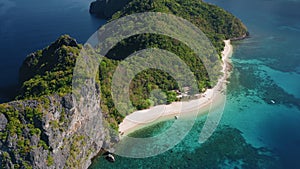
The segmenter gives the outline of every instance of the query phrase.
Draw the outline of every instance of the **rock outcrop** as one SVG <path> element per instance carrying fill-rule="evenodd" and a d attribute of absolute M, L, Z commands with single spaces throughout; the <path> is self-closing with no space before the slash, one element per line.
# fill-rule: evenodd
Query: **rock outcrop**
<path fill-rule="evenodd" d="M 0 159 L 4 168 L 18 168 L 18 166 L 32 166 L 32 168 L 87 168 L 91 163 L 91 159 L 97 155 L 103 144 L 108 145 L 111 140 L 107 138 L 108 131 L 105 131 L 101 122 L 103 117 L 99 111 L 99 98 L 90 98 L 93 102 L 83 105 L 77 104 L 74 98 L 69 94 L 63 97 L 60 97 L 56 95 L 44 97 L 43 101 L 33 100 L 11 102 L 2 107 L 0 117 L 0 129 L 1 135 L 0 150 L 1 154 Z M 30 111 L 36 112 L 35 114 L 39 113 L 42 116 L 33 115 L 33 117 L 29 116 Z M 16 117 L 12 117 L 11 112 L 19 113 Z M 12 125 L 15 125 L 16 131 L 15 133 Z M 17 123 L 18 125 L 13 124 Z"/>
<path fill-rule="evenodd" d="M 91 159 L 98 154 L 101 148 L 110 151 L 111 144 L 118 141 L 118 136 L 111 138 L 109 129 L 105 127 L 106 119 L 102 119 L 102 113 L 100 110 L 100 90 L 99 84 L 94 81 L 89 80 L 85 80 L 79 91 L 86 94 L 77 98 L 71 92 L 72 73 L 76 58 L 81 48 L 74 39 L 64 35 L 48 47 L 32 54 L 27 57 L 21 69 L 22 85 L 20 96 L 23 100 L 0 104 L 0 168 L 36 168 L 40 169 L 53 168 L 75 168 L 84 169 L 88 168 L 91 163 Z M 46 89 L 49 93 L 43 93 Z"/>
<path fill-rule="evenodd" d="M 76 42 L 76 40 L 67 35 L 63 35 L 50 45 L 44 49 L 30 54 L 27 56 L 22 65 L 19 72 L 19 80 L 21 84 L 27 80 L 37 75 L 41 75 L 47 71 L 53 71 L 53 69 L 62 69 L 61 67 L 69 66 L 70 65 L 65 65 L 69 62 L 74 63 L 75 61 L 76 56 L 74 56 L 76 52 L 72 52 L 72 54 L 66 52 L 66 47 L 80 50 L 81 46 Z"/>

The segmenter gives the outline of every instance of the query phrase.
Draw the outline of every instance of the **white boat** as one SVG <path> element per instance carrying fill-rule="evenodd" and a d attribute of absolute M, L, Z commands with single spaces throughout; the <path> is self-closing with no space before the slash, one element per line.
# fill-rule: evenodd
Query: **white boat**
<path fill-rule="evenodd" d="M 106 157 L 106 159 L 110 162 L 115 162 L 115 159 L 113 155 L 112 154 L 108 154 Z"/>

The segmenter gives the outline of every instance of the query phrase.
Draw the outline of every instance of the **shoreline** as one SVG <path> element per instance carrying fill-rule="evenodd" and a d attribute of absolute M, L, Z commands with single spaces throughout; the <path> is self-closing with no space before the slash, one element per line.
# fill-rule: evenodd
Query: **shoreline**
<path fill-rule="evenodd" d="M 160 105 L 152 107 L 148 109 L 136 111 L 130 114 L 124 118 L 123 122 L 119 124 L 119 129 L 120 137 L 121 139 L 123 135 L 127 135 L 137 130 L 154 124 L 162 121 L 167 120 L 173 119 L 180 114 L 179 110 L 186 115 L 193 111 L 198 110 L 198 116 L 206 114 L 211 108 L 212 101 L 214 101 L 216 105 L 222 104 L 224 96 L 223 92 L 226 88 L 227 79 L 230 77 L 231 69 L 232 68 L 230 58 L 233 52 L 233 47 L 230 40 L 224 40 L 225 44 L 224 50 L 222 52 L 222 70 L 223 76 L 220 77 L 216 85 L 212 88 L 207 90 L 203 93 L 201 98 L 188 101 L 174 102 L 168 105 Z"/>

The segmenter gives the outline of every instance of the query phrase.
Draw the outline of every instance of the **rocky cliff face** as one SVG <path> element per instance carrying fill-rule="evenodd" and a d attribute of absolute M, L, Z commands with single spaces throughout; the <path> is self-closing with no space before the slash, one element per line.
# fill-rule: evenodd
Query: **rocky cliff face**
<path fill-rule="evenodd" d="M 96 0 L 96 1 L 91 3 L 90 8 L 90 13 L 93 14 L 97 15 L 98 17 L 106 19 L 111 17 L 115 12 L 119 10 L 123 7 L 132 0 Z"/>
<path fill-rule="evenodd" d="M 37 168 L 41 169 L 52 168 L 87 168 L 91 163 L 91 159 L 97 155 L 101 148 L 109 150 L 112 143 L 118 141 L 118 137 L 110 138 L 110 131 L 102 124 L 107 124 L 106 119 L 102 119 L 102 114 L 100 110 L 100 91 L 98 83 L 90 81 L 85 81 L 84 84 L 94 84 L 83 86 L 80 90 L 89 92 L 82 98 L 76 98 L 71 93 L 72 73 L 76 58 L 80 50 L 80 46 L 74 39 L 64 35 L 48 47 L 42 50 L 29 55 L 26 59 L 21 69 L 21 77 L 23 82 L 20 97 L 24 100 L 10 102 L 5 104 L 0 104 L 0 168 Z M 86 86 L 94 86 L 89 88 Z"/>
<path fill-rule="evenodd" d="M 110 140 L 107 136 L 109 134 L 103 129 L 102 120 L 102 116 L 99 110 L 99 98 L 90 98 L 92 101 L 84 105 L 78 104 L 73 97 L 69 94 L 63 97 L 55 95 L 46 97 L 42 100 L 37 100 L 17 101 L 2 105 L 0 116 L 0 130 L 1 134 L 0 151 L 1 154 L 0 159 L 2 167 L 7 168 L 18 168 L 21 166 L 27 168 L 59 168 L 88 168 L 92 159 L 99 151 L 104 143 L 108 148 Z M 30 112 L 36 112 L 32 116 Z"/>

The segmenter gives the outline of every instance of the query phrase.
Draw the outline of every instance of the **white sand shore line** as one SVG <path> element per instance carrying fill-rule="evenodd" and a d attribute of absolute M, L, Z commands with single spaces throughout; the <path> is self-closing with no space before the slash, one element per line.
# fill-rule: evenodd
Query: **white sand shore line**
<path fill-rule="evenodd" d="M 230 75 L 231 66 L 230 63 L 230 59 L 229 59 L 233 52 L 233 48 L 229 40 L 225 40 L 225 45 L 224 49 L 222 53 L 222 70 L 223 76 L 220 77 L 216 85 L 212 89 L 208 89 L 203 93 L 203 97 L 194 100 L 178 102 L 174 102 L 168 105 L 163 105 L 155 106 L 151 108 L 144 110 L 136 111 L 125 117 L 122 123 L 119 124 L 119 132 L 122 135 L 126 135 L 136 130 L 156 123 L 163 120 L 171 119 L 180 114 L 188 114 L 189 112 L 198 111 L 198 115 L 204 114 L 209 111 L 212 102 L 213 100 L 215 105 L 222 104 L 224 96 L 223 91 L 225 91 L 226 87 L 227 80 Z"/>

